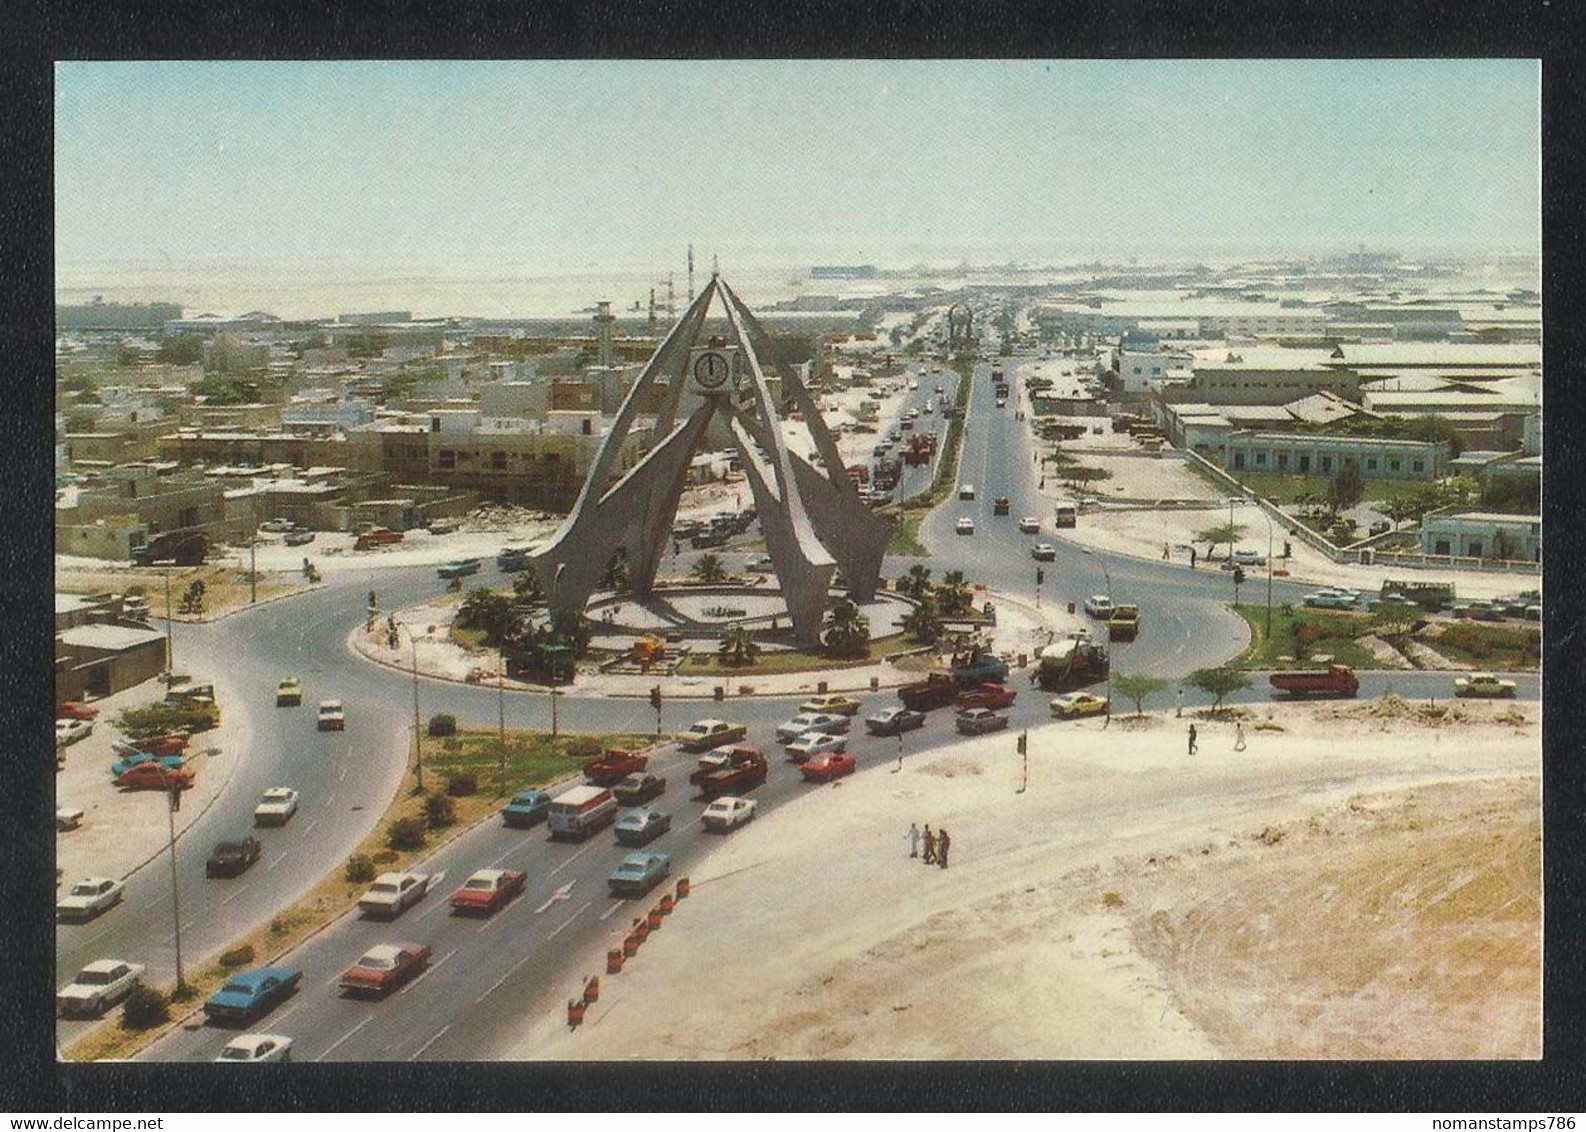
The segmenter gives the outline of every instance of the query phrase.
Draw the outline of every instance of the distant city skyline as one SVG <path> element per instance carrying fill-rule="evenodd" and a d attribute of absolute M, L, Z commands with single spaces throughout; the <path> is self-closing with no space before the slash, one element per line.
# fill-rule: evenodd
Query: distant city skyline
<path fill-rule="evenodd" d="M 681 268 L 683 246 L 693 241 L 701 275 L 712 257 L 754 268 L 813 262 L 1037 262 L 1100 251 L 1179 258 L 1221 250 L 1300 254 L 1358 246 L 1423 253 L 1540 248 L 1539 68 L 1534 61 L 1037 62 L 58 63 L 56 87 L 56 254 L 61 263 L 328 260 L 347 267 L 507 262 L 530 274 Z"/>

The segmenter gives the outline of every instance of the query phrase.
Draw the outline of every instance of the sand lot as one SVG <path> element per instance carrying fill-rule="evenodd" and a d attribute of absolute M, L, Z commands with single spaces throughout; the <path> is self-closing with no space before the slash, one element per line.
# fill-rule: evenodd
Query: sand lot
<path fill-rule="evenodd" d="M 582 1030 L 568 1032 L 557 1011 L 544 1011 L 504 1054 L 528 1059 L 727 1058 L 1532 1058 L 1540 1055 L 1540 748 L 1535 709 L 1460 704 L 1437 718 L 1391 703 L 1265 707 L 1247 716 L 1248 750 L 1233 751 L 1232 723 L 1201 721 L 1200 754 L 1187 757 L 1183 721 L 1162 714 L 1142 721 L 1060 723 L 1031 733 L 1028 790 L 1009 734 L 910 759 L 901 773 L 884 763 L 798 800 L 740 830 L 693 878 L 694 892 L 621 975 L 609 977 Z M 954 841 L 946 871 L 909 859 L 905 832 L 911 820 L 947 826 Z"/>

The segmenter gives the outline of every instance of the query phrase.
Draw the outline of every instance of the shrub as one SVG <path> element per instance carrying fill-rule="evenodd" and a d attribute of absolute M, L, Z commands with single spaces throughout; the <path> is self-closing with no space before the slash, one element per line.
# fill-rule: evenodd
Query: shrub
<path fill-rule="evenodd" d="M 239 947 L 223 952 L 219 959 L 220 965 L 225 968 L 232 968 L 244 966 L 253 962 L 256 956 L 255 950 L 251 944 L 245 944 Z"/>
<path fill-rule="evenodd" d="M 403 817 L 393 822 L 387 832 L 387 844 L 390 849 L 398 851 L 410 851 L 422 848 L 425 843 L 425 823 L 417 817 Z"/>
<path fill-rule="evenodd" d="M 384 849 L 372 855 L 371 859 L 375 864 L 380 865 L 394 863 L 398 858 L 399 854 L 393 850 L 389 849 Z"/>
<path fill-rule="evenodd" d="M 454 824 L 456 820 L 455 805 L 451 798 L 442 793 L 432 792 L 426 796 L 423 807 L 428 828 L 439 829 Z"/>
<path fill-rule="evenodd" d="M 347 861 L 344 868 L 345 877 L 349 883 L 362 884 L 372 881 L 376 875 L 373 861 L 367 855 L 359 854 L 353 854 Z"/>
<path fill-rule="evenodd" d="M 450 775 L 446 782 L 446 793 L 451 796 L 456 797 L 468 796 L 477 793 L 478 787 L 477 776 L 471 772 L 458 772 Z"/>
<path fill-rule="evenodd" d="M 150 987 L 139 985 L 128 994 L 123 1007 L 122 1028 L 130 1030 L 145 1030 L 169 1021 L 169 1009 L 165 997 Z"/>
<path fill-rule="evenodd" d="M 456 723 L 455 716 L 449 713 L 440 713 L 431 716 L 428 722 L 428 734 L 433 737 L 443 737 L 455 735 L 456 731 Z"/>
<path fill-rule="evenodd" d="M 563 753 L 572 758 L 594 758 L 599 756 L 602 752 L 600 744 L 597 740 L 586 736 L 581 736 L 567 740 L 563 748 Z"/>

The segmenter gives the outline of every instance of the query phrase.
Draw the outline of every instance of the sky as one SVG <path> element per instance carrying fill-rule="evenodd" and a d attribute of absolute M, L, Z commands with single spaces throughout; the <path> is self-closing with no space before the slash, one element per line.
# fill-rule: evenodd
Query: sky
<path fill-rule="evenodd" d="M 1539 66 L 1533 61 L 1151 62 L 1143 61 L 58 63 L 56 74 L 56 257 L 62 261 L 258 259 L 384 263 L 499 261 L 556 273 L 677 259 L 682 245 L 758 263 L 1047 260 L 1070 250 L 1197 253 L 1209 249 L 1372 247 L 1394 249 L 1540 248 Z"/>

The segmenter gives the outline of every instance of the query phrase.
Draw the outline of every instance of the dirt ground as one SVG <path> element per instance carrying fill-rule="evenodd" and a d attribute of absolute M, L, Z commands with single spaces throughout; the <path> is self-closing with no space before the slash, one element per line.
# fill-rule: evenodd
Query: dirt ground
<path fill-rule="evenodd" d="M 182 622 L 209 620 L 249 604 L 251 595 L 247 568 L 228 563 L 208 563 L 199 567 L 173 569 L 171 573 L 172 620 Z M 128 566 L 117 568 L 83 565 L 79 559 L 64 565 L 58 558 L 55 573 L 55 592 L 81 594 L 108 592 L 126 594 L 140 587 L 153 617 L 163 618 L 166 610 L 164 572 L 158 567 L 139 568 Z M 257 599 L 262 602 L 307 589 L 310 585 L 298 572 L 268 571 L 261 561 L 257 589 Z M 197 617 L 178 612 L 183 594 L 194 580 L 203 580 L 205 587 L 203 610 Z"/>

